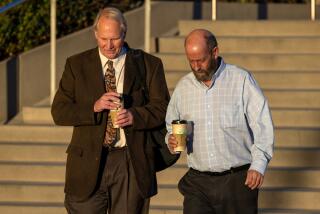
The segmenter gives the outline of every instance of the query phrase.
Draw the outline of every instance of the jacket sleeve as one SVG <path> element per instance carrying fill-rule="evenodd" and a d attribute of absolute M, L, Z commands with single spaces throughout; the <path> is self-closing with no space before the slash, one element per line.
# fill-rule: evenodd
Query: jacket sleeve
<path fill-rule="evenodd" d="M 150 129 L 157 127 L 165 123 L 165 118 L 166 112 L 170 97 L 167 86 L 164 73 L 163 65 L 161 60 L 155 57 L 148 55 L 150 56 L 145 56 L 146 78 L 146 87 L 148 87 L 149 98 L 149 102 L 143 106 L 137 107 L 133 107 L 130 109 L 133 114 L 134 119 L 133 128 L 137 130 Z"/>
<path fill-rule="evenodd" d="M 51 110 L 52 116 L 54 121 L 57 125 L 74 126 L 89 125 L 93 125 L 97 124 L 98 118 L 101 115 L 94 113 L 93 108 L 94 104 L 94 100 L 90 98 L 80 99 L 80 96 L 77 84 L 77 78 L 76 72 L 71 65 L 70 59 L 67 59 L 64 72 L 60 81 L 58 90 L 54 98 Z"/>

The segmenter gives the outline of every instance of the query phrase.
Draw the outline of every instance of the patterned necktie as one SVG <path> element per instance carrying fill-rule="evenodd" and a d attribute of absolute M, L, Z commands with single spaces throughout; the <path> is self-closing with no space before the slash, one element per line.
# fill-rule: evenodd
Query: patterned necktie
<path fill-rule="evenodd" d="M 116 85 L 115 70 L 113 66 L 113 61 L 109 60 L 108 60 L 106 64 L 107 64 L 107 68 L 104 76 L 105 82 L 106 92 L 116 92 Z M 109 146 L 115 143 L 119 137 L 119 129 L 115 128 L 113 128 L 110 114 L 108 114 L 107 123 L 106 133 L 104 143 L 104 145 Z"/>

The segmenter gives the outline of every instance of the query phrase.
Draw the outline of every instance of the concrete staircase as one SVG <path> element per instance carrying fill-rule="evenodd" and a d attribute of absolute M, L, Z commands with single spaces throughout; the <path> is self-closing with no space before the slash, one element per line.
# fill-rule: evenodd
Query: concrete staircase
<path fill-rule="evenodd" d="M 260 192 L 259 203 L 259 213 L 320 213 L 320 99 L 320 44 L 320 23 L 305 21 L 221 21 L 215 22 L 207 21 L 179 21 L 179 35 L 174 37 L 163 37 L 158 40 L 158 55 L 163 59 L 168 85 L 172 92 L 178 80 L 190 71 L 189 65 L 184 54 L 184 37 L 192 30 L 196 28 L 205 28 L 213 32 L 217 37 L 220 48 L 220 53 L 228 63 L 236 64 L 245 68 L 252 72 L 269 100 L 276 129 L 275 155 L 269 166 L 263 187 Z M 152 199 L 151 208 L 153 214 L 182 214 L 182 208 L 183 198 L 177 189 L 177 183 L 186 171 L 186 155 L 184 154 L 175 166 L 158 174 L 160 189 L 158 195 Z"/>
<path fill-rule="evenodd" d="M 247 69 L 253 73 L 269 100 L 276 129 L 275 155 L 269 166 L 259 200 L 259 213 L 278 214 L 291 213 L 300 214 L 320 213 L 320 59 L 320 26 L 319 22 L 299 21 L 219 21 L 215 22 L 205 21 L 180 21 L 178 27 L 179 35 L 174 37 L 163 37 L 158 39 L 158 51 L 156 55 L 160 56 L 164 63 L 168 85 L 172 92 L 179 79 L 190 71 L 183 49 L 184 36 L 194 28 L 206 28 L 214 32 L 218 39 L 221 54 L 227 62 L 239 65 Z M 65 151 L 73 130 L 69 127 L 59 127 L 53 125 L 47 100 L 31 107 L 24 107 L 22 113 L 14 120 L 7 125 L 0 126 L 0 214 L 66 214 L 63 205 L 63 187 L 66 155 Z M 159 194 L 151 200 L 150 214 L 182 214 L 182 203 L 183 199 L 177 188 L 177 183 L 186 171 L 186 156 L 184 152 L 176 165 L 158 174 Z"/>

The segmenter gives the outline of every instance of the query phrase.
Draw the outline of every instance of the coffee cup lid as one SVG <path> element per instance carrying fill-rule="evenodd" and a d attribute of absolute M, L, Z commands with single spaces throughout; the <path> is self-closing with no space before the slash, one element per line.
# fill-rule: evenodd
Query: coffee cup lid
<path fill-rule="evenodd" d="M 185 120 L 174 120 L 173 119 L 172 124 L 187 124 L 187 121 Z"/>

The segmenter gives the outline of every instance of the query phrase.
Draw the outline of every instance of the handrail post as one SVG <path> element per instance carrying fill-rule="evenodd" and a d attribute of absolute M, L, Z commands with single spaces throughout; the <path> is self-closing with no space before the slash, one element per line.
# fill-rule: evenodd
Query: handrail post
<path fill-rule="evenodd" d="M 150 53 L 150 43 L 151 31 L 150 27 L 151 19 L 151 4 L 150 0 L 145 0 L 145 18 L 144 35 L 144 48 L 147 53 Z"/>
<path fill-rule="evenodd" d="M 56 0 L 50 0 L 50 12 L 51 10 L 50 17 L 50 104 L 52 104 L 53 100 L 56 90 Z"/>
<path fill-rule="evenodd" d="M 311 0 L 311 20 L 314 21 L 315 20 L 316 12 L 316 0 Z"/>
<path fill-rule="evenodd" d="M 216 0 L 212 0 L 212 20 L 215 21 L 217 17 L 216 16 Z"/>

